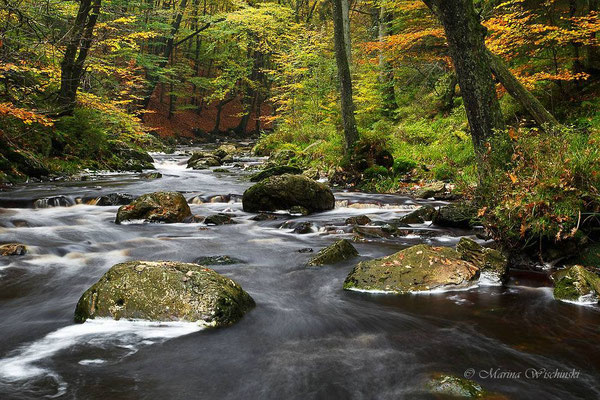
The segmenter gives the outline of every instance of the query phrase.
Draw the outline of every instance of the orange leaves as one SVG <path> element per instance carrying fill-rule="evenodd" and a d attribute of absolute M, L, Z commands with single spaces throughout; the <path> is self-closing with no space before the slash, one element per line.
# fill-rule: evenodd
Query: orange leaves
<path fill-rule="evenodd" d="M 40 114 L 20 108 L 16 107 L 11 103 L 0 103 L 0 115 L 12 117 L 18 119 L 24 123 L 28 125 L 34 124 L 34 123 L 49 127 L 54 125 L 53 121 L 49 118 Z"/>

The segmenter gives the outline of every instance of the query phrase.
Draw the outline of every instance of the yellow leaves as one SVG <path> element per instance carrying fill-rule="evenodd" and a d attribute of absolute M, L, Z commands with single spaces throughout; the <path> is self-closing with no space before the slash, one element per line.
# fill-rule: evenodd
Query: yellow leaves
<path fill-rule="evenodd" d="M 516 184 L 518 180 L 516 176 L 514 174 L 510 173 L 508 173 L 508 175 L 511 180 L 513 184 Z"/>
<path fill-rule="evenodd" d="M 5 116 L 12 117 L 18 119 L 25 124 L 30 125 L 35 123 L 44 126 L 49 127 L 54 125 L 54 122 L 49 118 L 43 115 L 31 111 L 16 107 L 11 103 L 0 103 L 0 115 Z"/>

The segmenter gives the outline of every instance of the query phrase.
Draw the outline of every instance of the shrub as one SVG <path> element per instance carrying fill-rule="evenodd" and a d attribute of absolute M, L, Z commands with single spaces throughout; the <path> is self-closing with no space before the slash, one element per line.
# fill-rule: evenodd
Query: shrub
<path fill-rule="evenodd" d="M 409 159 L 403 158 L 398 158 L 400 159 L 395 159 L 394 162 L 393 170 L 395 174 L 405 174 L 416 168 L 417 164 L 415 161 Z"/>

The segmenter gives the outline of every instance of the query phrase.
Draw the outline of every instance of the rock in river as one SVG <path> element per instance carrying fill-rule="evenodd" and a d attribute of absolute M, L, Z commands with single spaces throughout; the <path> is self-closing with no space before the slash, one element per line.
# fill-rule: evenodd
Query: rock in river
<path fill-rule="evenodd" d="M 433 217 L 433 222 L 435 225 L 455 228 L 462 228 L 466 229 L 478 225 L 477 216 L 478 211 L 476 207 L 469 204 L 464 204 L 456 203 L 441 207 Z"/>
<path fill-rule="evenodd" d="M 489 398 L 490 400 L 493 398 L 500 399 L 504 397 L 494 397 L 480 386 L 479 384 L 471 380 L 450 375 L 446 375 L 438 374 L 427 382 L 426 387 L 431 393 L 454 399 L 459 398 L 475 398 L 482 399 Z"/>
<path fill-rule="evenodd" d="M 413 211 L 393 221 L 395 222 L 407 224 L 421 224 L 427 221 L 431 221 L 435 215 L 436 211 L 434 207 L 429 205 L 424 205 Z"/>
<path fill-rule="evenodd" d="M 308 265 L 313 266 L 317 266 L 327 264 L 331 264 L 355 257 L 359 255 L 358 251 L 355 248 L 348 240 L 342 239 L 327 247 L 322 249 L 309 261 Z"/>
<path fill-rule="evenodd" d="M 500 283 L 506 279 L 508 271 L 508 262 L 506 257 L 498 250 L 489 248 L 485 248 L 469 238 L 462 237 L 457 245 L 456 249 L 463 260 L 471 262 L 480 269 L 482 276 L 486 278 L 489 282 Z"/>
<path fill-rule="evenodd" d="M 77 305 L 75 313 L 75 322 L 83 322 L 89 318 L 104 317 L 116 319 L 139 319 L 157 321 L 182 321 L 197 322 L 207 326 L 219 327 L 228 325 L 237 321 L 255 305 L 253 299 L 234 281 L 198 264 L 171 262 L 132 261 L 115 265 L 95 284 L 84 292 Z"/>
<path fill-rule="evenodd" d="M 18 243 L 10 243 L 6 244 L 0 245 L 0 255 L 3 256 L 16 256 L 25 255 L 27 251 L 27 247 L 25 245 Z"/>
<path fill-rule="evenodd" d="M 312 212 L 334 209 L 335 203 L 333 194 L 328 186 L 310 179 L 301 175 L 293 175 L 285 174 L 268 178 L 256 184 L 245 191 L 242 201 L 244 211 L 248 212 L 271 211 L 286 209 L 296 206 L 301 206 Z"/>
<path fill-rule="evenodd" d="M 434 247 L 422 244 L 405 249 L 384 258 L 361 262 L 353 269 L 344 282 L 344 289 L 349 290 L 353 289 L 382 291 L 398 293 L 405 293 L 438 289 L 454 289 L 468 287 L 476 282 L 479 275 L 479 269 L 472 263 L 462 259 L 456 250 L 446 247 Z"/>
<path fill-rule="evenodd" d="M 575 265 L 559 271 L 552 275 L 554 282 L 554 297 L 558 300 L 574 302 L 597 302 L 600 295 L 600 276 L 597 274 L 579 265 Z"/>
<path fill-rule="evenodd" d="M 124 221 L 135 220 L 144 220 L 148 222 L 157 222 L 170 223 L 185 222 L 193 216 L 184 196 L 177 192 L 154 192 L 156 193 L 144 194 L 128 205 L 121 206 L 118 210 L 115 223 L 119 224 Z"/>

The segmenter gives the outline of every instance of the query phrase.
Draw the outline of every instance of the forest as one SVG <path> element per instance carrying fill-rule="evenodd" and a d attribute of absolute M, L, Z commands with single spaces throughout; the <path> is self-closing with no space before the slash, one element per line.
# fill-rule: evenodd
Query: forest
<path fill-rule="evenodd" d="M 75 322 L 91 327 L 95 317 L 134 320 L 128 328 L 94 328 L 140 348 L 144 340 L 166 341 L 180 334 L 141 335 L 138 321 L 202 321 L 202 328 L 228 326 L 256 307 L 241 323 L 254 334 L 265 334 L 261 304 L 281 304 L 273 313 L 283 334 L 297 335 L 313 357 L 324 357 L 347 375 L 325 372 L 318 390 L 309 371 L 316 362 L 279 336 L 271 347 L 250 337 L 269 373 L 253 376 L 271 389 L 250 386 L 239 369 L 219 358 L 215 368 L 244 382 L 231 398 L 427 398 L 590 398 L 600 395 L 592 383 L 598 379 L 597 313 L 600 296 L 600 0 L 0 0 L 0 293 L 0 316 L 20 318 L 20 298 L 45 304 L 37 319 L 70 308 L 44 333 L 0 347 L 0 377 L 10 378 L 26 354 L 15 353 L 15 347 L 53 345 L 52 335 L 65 328 L 79 347 L 89 337 L 71 325 L 76 302 Z M 423 343 L 461 350 L 464 331 L 442 340 L 442 330 L 473 323 L 480 358 L 462 354 L 458 362 L 417 354 L 419 372 L 410 378 L 379 371 L 373 352 L 381 350 L 381 366 L 394 368 L 390 354 L 419 337 L 431 321 L 419 318 L 408 335 L 387 340 L 391 331 L 403 328 L 404 313 L 424 313 L 443 321 Z M 53 381 L 23 385 L 0 385 L 0 392 L 21 400 L 51 394 L 98 399 L 89 374 L 63 367 L 55 369 Z M 282 309 L 297 311 L 281 287 L 297 294 L 314 284 L 323 298 L 311 292 L 300 304 L 320 316 L 313 329 L 285 318 Z M 44 265 L 51 279 L 60 280 L 64 295 L 37 292 L 28 275 L 32 265 Z M 202 313 L 176 296 L 159 302 L 160 293 L 171 293 L 172 280 L 184 282 L 202 296 Z M 493 380 L 491 367 L 535 368 L 537 379 Z M 382 387 L 368 392 L 369 383 L 336 357 L 358 360 L 368 352 L 365 363 Z M 540 381 L 539 369 L 583 371 L 584 378 Z M 206 398 L 225 398 L 223 376 L 205 376 Z M 73 285 L 66 285 L 60 268 L 74 263 L 87 270 Z M 381 300 L 380 294 L 414 292 L 444 293 L 414 299 Z M 301 378 L 291 383 L 270 357 L 281 359 L 299 357 L 287 367 Z M 215 348 L 233 345 L 226 336 L 214 340 L 209 357 L 218 358 Z M 355 297 L 348 298 L 315 280 L 328 279 Z M 121 394 L 136 393 L 135 379 L 127 374 Z M 27 325 L 8 325 L 5 335 L 23 336 Z M 109 389 L 116 381 L 107 365 L 100 372 Z M 360 342 L 359 335 L 385 335 L 386 341 Z M 188 382 L 196 376 L 187 371 L 170 379 Z M 285 274 L 276 275 L 273 268 L 290 258 Z M 470 304 L 469 311 L 450 311 L 450 304 Z M 325 317 L 339 322 L 339 332 L 326 327 Z M 329 348 L 339 349 L 330 358 L 315 355 Z M 519 354 L 501 351 L 488 341 L 496 341 Z M 314 266 L 334 266 L 318 278 Z M 491 299 L 500 293 L 507 300 L 501 307 Z M 298 268 L 311 274 L 302 278 L 291 276 Z M 169 386 L 163 380 L 156 393 L 164 395 Z M 376 328 L 365 328 L 369 319 L 377 319 Z M 66 366 L 61 350 L 51 351 Z M 317 332 L 332 342 L 316 342 Z M 154 271 L 160 259 L 166 272 Z M 203 305 L 221 295 L 218 305 Z M 393 379 L 410 389 L 402 393 Z M 217 307 L 206 320 L 206 307 Z M 125 286 L 105 289 L 118 280 Z"/>

